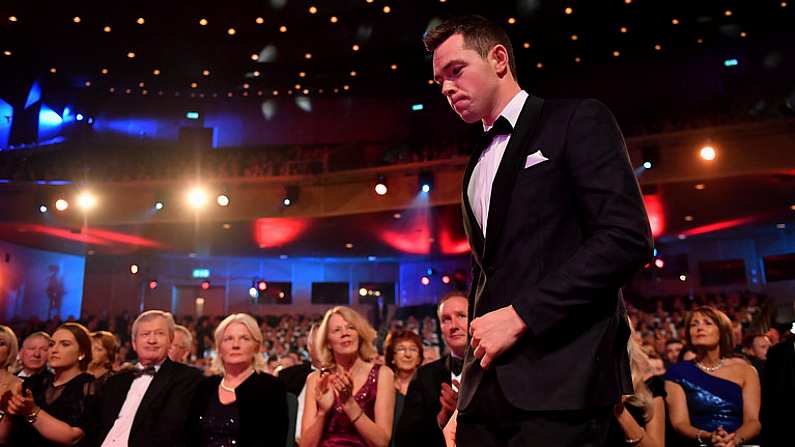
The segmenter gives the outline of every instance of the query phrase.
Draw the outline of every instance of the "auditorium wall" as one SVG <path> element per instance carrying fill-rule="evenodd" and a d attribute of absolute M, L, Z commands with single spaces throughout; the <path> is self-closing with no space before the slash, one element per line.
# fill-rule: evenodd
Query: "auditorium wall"
<path fill-rule="evenodd" d="M 73 316 L 80 317 L 83 296 L 83 286 L 85 266 L 85 259 L 81 256 L 72 255 L 35 249 L 0 241 L 0 319 L 7 321 L 14 317 L 46 319 L 57 314 L 63 319 Z"/>

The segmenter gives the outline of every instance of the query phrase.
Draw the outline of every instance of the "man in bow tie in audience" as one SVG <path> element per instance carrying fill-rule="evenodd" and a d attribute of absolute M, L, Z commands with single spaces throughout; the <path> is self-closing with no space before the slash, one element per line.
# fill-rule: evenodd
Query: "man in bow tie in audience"
<path fill-rule="evenodd" d="M 183 446 L 185 443 L 190 401 L 201 378 L 200 370 L 170 360 L 167 355 L 175 334 L 175 323 L 170 313 L 157 310 L 143 312 L 132 325 L 132 346 L 138 356 L 138 364 L 132 369 L 110 377 L 106 383 L 97 406 L 96 423 L 96 444 L 103 447 L 122 446 L 140 447 L 161 446 Z"/>
<path fill-rule="evenodd" d="M 460 292 L 452 292 L 443 297 L 438 304 L 437 312 L 444 343 L 449 349 L 449 353 L 439 359 L 418 368 L 408 390 L 396 433 L 396 446 L 401 447 L 415 447 L 419 446 L 440 447 L 446 446 L 441 432 L 454 412 L 456 407 L 462 365 L 467 343 L 468 305 L 466 295 Z"/>

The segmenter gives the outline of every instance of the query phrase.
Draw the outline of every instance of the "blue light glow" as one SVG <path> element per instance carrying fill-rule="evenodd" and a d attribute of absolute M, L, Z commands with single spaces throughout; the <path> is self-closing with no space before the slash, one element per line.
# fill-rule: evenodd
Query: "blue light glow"
<path fill-rule="evenodd" d="M 646 169 L 651 169 L 652 167 L 652 163 L 648 161 L 647 161 L 643 163 L 643 167 Z"/>
<path fill-rule="evenodd" d="M 412 111 L 420 111 L 424 109 L 424 105 L 422 104 L 413 104 L 411 108 Z"/>
<path fill-rule="evenodd" d="M 430 192 L 431 188 L 432 187 L 428 184 L 423 184 L 422 187 L 422 192 L 426 193 Z"/>
<path fill-rule="evenodd" d="M 200 268 L 196 269 L 193 269 L 192 276 L 194 278 L 209 278 L 210 274 L 210 270 L 205 268 Z"/>
<path fill-rule="evenodd" d="M 13 107 L 9 104 L 1 99 L 0 100 L 0 150 L 6 149 L 8 145 L 12 121 L 13 121 Z"/>
<path fill-rule="evenodd" d="M 41 100 L 41 89 L 38 82 L 34 82 L 29 93 L 28 97 L 26 101 L 25 108 L 26 109 L 30 107 Z"/>
<path fill-rule="evenodd" d="M 80 113 L 79 112 L 76 116 L 76 120 L 78 121 L 82 121 L 84 118 L 84 116 Z"/>
<path fill-rule="evenodd" d="M 40 126 L 55 127 L 60 126 L 63 122 L 63 118 L 46 105 L 42 104 L 39 115 L 39 122 Z"/>
<path fill-rule="evenodd" d="M 186 113 L 186 118 L 189 119 L 194 120 L 198 120 L 200 116 L 199 113 L 194 111 L 191 111 Z"/>
<path fill-rule="evenodd" d="M 737 59 L 733 58 L 729 59 L 726 59 L 724 62 L 724 66 L 726 67 L 730 67 L 737 66 L 739 63 Z"/>

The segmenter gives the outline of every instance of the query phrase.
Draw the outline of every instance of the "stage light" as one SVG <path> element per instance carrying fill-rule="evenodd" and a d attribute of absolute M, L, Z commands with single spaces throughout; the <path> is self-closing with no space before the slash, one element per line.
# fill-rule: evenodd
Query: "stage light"
<path fill-rule="evenodd" d="M 255 287 L 251 287 L 249 290 L 249 296 L 253 299 L 254 299 L 258 298 L 259 294 L 256 288 Z"/>
<path fill-rule="evenodd" d="M 191 111 L 186 113 L 186 118 L 189 119 L 194 120 L 198 120 L 200 116 L 199 112 Z"/>
<path fill-rule="evenodd" d="M 188 191 L 187 198 L 188 204 L 195 209 L 199 209 L 204 207 L 208 200 L 207 193 L 203 189 L 198 187 L 195 187 Z"/>
<path fill-rule="evenodd" d="M 699 154 L 701 158 L 707 161 L 711 161 L 715 159 L 716 157 L 716 152 L 714 148 L 710 146 L 705 146 L 700 149 Z"/>
<path fill-rule="evenodd" d="M 136 264 L 131 264 L 130 267 L 130 273 L 134 275 L 138 273 L 139 271 L 139 266 Z"/>
<path fill-rule="evenodd" d="M 422 104 L 413 104 L 411 108 L 412 111 L 421 111 L 424 109 L 424 105 Z"/>
<path fill-rule="evenodd" d="M 648 161 L 647 161 L 643 163 L 643 167 L 646 169 L 651 169 L 652 167 L 652 163 Z"/>
<path fill-rule="evenodd" d="M 388 190 L 388 188 L 385 182 L 385 180 L 384 176 L 379 175 L 377 179 L 377 182 L 374 188 L 376 193 L 379 195 L 383 195 L 387 194 Z"/>
<path fill-rule="evenodd" d="M 202 290 L 208 290 L 210 287 L 210 282 L 206 280 L 202 281 L 200 286 Z"/>
<path fill-rule="evenodd" d="M 80 208 L 86 211 L 92 209 L 96 206 L 97 201 L 96 197 L 91 193 L 86 191 L 81 193 L 80 194 L 77 199 L 77 203 Z"/>
<path fill-rule="evenodd" d="M 158 281 L 156 280 L 151 280 L 148 285 L 149 289 L 153 290 L 157 288 L 158 286 Z"/>
<path fill-rule="evenodd" d="M 418 175 L 419 188 L 421 192 L 425 193 L 429 193 L 433 188 L 434 180 L 433 173 L 429 171 L 421 171 Z"/>
<path fill-rule="evenodd" d="M 230 200 L 228 196 L 223 194 L 222 194 L 217 197 L 217 204 L 222 207 L 226 207 L 230 204 Z"/>
<path fill-rule="evenodd" d="M 446 285 L 450 284 L 452 281 L 451 275 L 445 274 L 441 276 L 441 282 Z"/>
<path fill-rule="evenodd" d="M 429 285 L 431 281 L 429 277 L 423 275 L 420 280 L 420 281 L 423 286 L 427 286 Z"/>
<path fill-rule="evenodd" d="M 664 267 L 665 263 L 663 259 L 659 258 L 658 258 L 656 259 L 655 259 L 654 263 L 657 268 L 661 269 Z"/>
<path fill-rule="evenodd" d="M 42 204 L 42 205 L 39 206 L 39 212 L 43 214 L 47 212 L 48 210 L 47 206 Z"/>
<path fill-rule="evenodd" d="M 267 282 L 264 280 L 259 280 L 257 283 L 257 289 L 260 291 L 266 291 L 268 287 Z"/>
<path fill-rule="evenodd" d="M 159 201 L 154 204 L 155 211 L 156 210 L 162 210 L 164 207 L 164 203 Z"/>
<path fill-rule="evenodd" d="M 727 67 L 731 67 L 738 66 L 739 62 L 737 59 L 733 58 L 729 59 L 724 60 L 724 66 Z"/>
<path fill-rule="evenodd" d="M 69 205 L 68 201 L 64 199 L 58 199 L 55 203 L 56 210 L 60 211 L 64 211 L 68 209 Z"/>
<path fill-rule="evenodd" d="M 285 192 L 284 197 L 282 202 L 285 207 L 291 206 L 293 204 L 297 202 L 300 191 L 297 185 L 289 185 L 285 187 Z"/>
<path fill-rule="evenodd" d="M 76 116 L 76 120 L 79 121 L 83 121 L 84 117 L 83 114 L 79 113 Z"/>
<path fill-rule="evenodd" d="M 687 275 L 683 274 L 679 276 L 680 281 L 685 282 L 687 281 Z"/>
<path fill-rule="evenodd" d="M 363 297 L 367 295 L 368 294 L 368 290 L 365 288 L 360 288 L 359 291 L 359 295 Z"/>

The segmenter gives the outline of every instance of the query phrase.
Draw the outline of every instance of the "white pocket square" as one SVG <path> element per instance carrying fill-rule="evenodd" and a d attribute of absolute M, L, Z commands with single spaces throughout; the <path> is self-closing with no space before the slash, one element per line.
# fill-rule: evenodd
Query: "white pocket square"
<path fill-rule="evenodd" d="M 526 169 L 535 165 L 549 160 L 542 154 L 541 150 L 537 150 L 536 152 L 531 154 L 527 156 L 524 166 L 525 170 Z"/>

